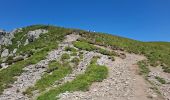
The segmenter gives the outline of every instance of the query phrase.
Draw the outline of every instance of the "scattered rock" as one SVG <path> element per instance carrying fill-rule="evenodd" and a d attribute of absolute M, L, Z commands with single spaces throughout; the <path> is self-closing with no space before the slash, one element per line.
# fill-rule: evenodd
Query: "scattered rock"
<path fill-rule="evenodd" d="M 145 57 L 132 54 L 127 54 L 125 59 L 121 59 L 116 57 L 115 61 L 110 60 L 106 55 L 102 55 L 100 59 L 96 62 L 100 65 L 104 65 L 108 67 L 109 71 L 109 76 L 101 82 L 97 82 L 92 84 L 90 87 L 89 91 L 84 92 L 80 91 L 71 92 L 63 93 L 59 95 L 60 100 L 151 100 L 149 99 L 148 99 L 144 89 L 138 87 L 142 87 L 141 86 L 139 81 L 138 84 L 140 86 L 136 86 L 137 81 L 135 76 L 134 73 L 131 72 L 131 66 L 139 61 L 145 59 L 143 58 Z M 135 93 L 138 92 L 140 93 Z"/>
<path fill-rule="evenodd" d="M 7 49 L 5 49 L 1 54 L 2 59 L 3 57 L 7 57 L 9 54 L 9 50 Z"/>
<path fill-rule="evenodd" d="M 17 48 L 16 47 L 13 51 L 13 55 L 14 54 L 17 52 Z"/>
<path fill-rule="evenodd" d="M 21 61 L 25 59 L 25 57 L 24 57 L 20 55 L 21 56 L 17 56 L 13 58 L 13 62 L 16 62 Z"/>
<path fill-rule="evenodd" d="M 23 69 L 24 71 L 19 77 L 18 75 L 16 82 L 12 84 L 10 88 L 5 89 L 2 95 L 0 95 L 0 100 L 30 100 L 27 96 L 22 93 L 29 87 L 32 86 L 36 83 L 37 79 L 38 81 L 47 69 L 48 65 L 49 62 L 60 58 L 60 57 L 64 52 L 65 47 L 71 44 L 69 43 L 77 40 L 78 36 L 79 35 L 71 35 L 69 36 L 74 36 L 74 39 L 69 40 L 67 40 L 71 38 L 68 36 L 66 36 L 66 40 L 64 41 L 70 41 L 67 44 L 65 43 L 58 44 L 61 46 L 56 50 L 52 50 L 54 51 L 49 52 L 48 57 L 47 55 L 46 59 L 42 60 L 36 64 L 27 66 Z M 24 59 L 24 56 L 17 56 L 19 57 L 15 57 L 14 60 L 20 60 Z M 77 38 L 75 38 L 76 36 Z"/>
<path fill-rule="evenodd" d="M 29 40 L 27 38 L 24 44 L 25 47 L 28 43 L 29 45 Z"/>
<path fill-rule="evenodd" d="M 4 69 L 8 67 L 9 66 L 5 63 L 3 63 L 0 65 L 2 69 Z"/>
<path fill-rule="evenodd" d="M 119 53 L 119 55 L 118 55 L 120 58 L 125 59 L 126 57 L 125 53 Z"/>

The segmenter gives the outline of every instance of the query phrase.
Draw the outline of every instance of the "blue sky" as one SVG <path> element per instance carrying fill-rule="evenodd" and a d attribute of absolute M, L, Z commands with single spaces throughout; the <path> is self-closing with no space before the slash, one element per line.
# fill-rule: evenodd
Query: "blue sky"
<path fill-rule="evenodd" d="M 19 27 L 35 24 L 50 24 L 54 25 L 67 27 L 72 28 L 78 28 L 88 30 L 92 30 L 100 32 L 104 32 L 113 34 L 138 40 L 147 41 L 170 41 L 170 0 L 0 0 L 0 28 L 4 29 L 9 30 Z"/>

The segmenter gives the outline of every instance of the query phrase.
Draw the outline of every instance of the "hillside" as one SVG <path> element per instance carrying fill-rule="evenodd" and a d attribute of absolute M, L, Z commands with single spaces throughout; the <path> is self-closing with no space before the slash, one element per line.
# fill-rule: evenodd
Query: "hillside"
<path fill-rule="evenodd" d="M 103 33 L 88 32 L 83 30 L 71 29 L 60 27 L 44 25 L 33 25 L 27 27 L 16 29 L 11 32 L 0 31 L 0 56 L 1 54 L 0 63 L 0 100 L 54 100 L 58 99 L 63 100 L 131 100 L 170 100 L 170 43 L 166 42 L 143 42 L 126 38 L 111 35 Z"/>

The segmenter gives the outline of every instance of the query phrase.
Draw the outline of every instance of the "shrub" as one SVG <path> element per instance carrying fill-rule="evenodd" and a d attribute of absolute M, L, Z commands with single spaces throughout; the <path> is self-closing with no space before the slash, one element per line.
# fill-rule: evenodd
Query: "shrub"
<path fill-rule="evenodd" d="M 80 59 L 76 57 L 74 58 L 70 61 L 76 65 L 78 65 L 80 61 Z"/>

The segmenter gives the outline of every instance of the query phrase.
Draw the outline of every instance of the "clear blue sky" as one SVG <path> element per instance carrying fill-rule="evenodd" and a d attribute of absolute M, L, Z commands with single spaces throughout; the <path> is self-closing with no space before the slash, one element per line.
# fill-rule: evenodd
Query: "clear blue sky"
<path fill-rule="evenodd" d="M 73 28 L 78 28 L 88 30 L 92 30 L 100 32 L 104 32 L 126 37 L 138 40 L 147 41 L 170 41 L 170 0 L 0 0 L 0 28 L 8 30 L 19 27 L 35 24 L 49 24 Z"/>

